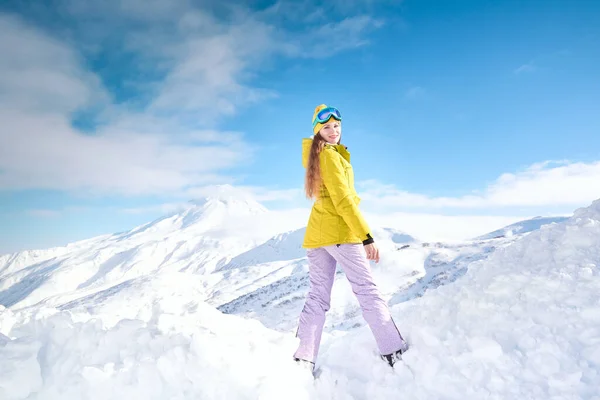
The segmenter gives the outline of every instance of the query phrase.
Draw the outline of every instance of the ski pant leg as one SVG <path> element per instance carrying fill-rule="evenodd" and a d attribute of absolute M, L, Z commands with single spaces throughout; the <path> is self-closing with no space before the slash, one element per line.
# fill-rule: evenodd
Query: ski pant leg
<path fill-rule="evenodd" d="M 368 324 L 374 336 L 379 349 L 382 355 L 394 353 L 399 350 L 405 351 L 409 348 L 401 335 L 393 320 L 387 304 L 383 299 L 373 279 L 370 264 L 362 244 L 343 244 L 338 246 L 330 246 L 326 248 L 340 265 L 347 277 L 356 296 L 362 310 L 364 318 Z"/>
<path fill-rule="evenodd" d="M 335 276 L 336 262 L 334 258 L 323 248 L 309 249 L 307 253 L 309 268 L 310 289 L 303 309 L 300 315 L 298 330 L 296 335 L 300 340 L 300 344 L 293 357 L 313 362 L 316 360 L 320 344 L 322 332 L 325 321 L 325 314 L 330 309 L 331 290 Z"/>

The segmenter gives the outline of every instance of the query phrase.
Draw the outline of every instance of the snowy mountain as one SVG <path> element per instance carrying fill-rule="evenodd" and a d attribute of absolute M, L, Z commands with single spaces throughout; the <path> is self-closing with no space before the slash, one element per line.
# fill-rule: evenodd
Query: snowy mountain
<path fill-rule="evenodd" d="M 477 240 L 485 240 L 504 237 L 510 237 L 517 234 L 525 234 L 539 229 L 543 226 L 548 224 L 564 222 L 569 218 L 567 217 L 536 217 L 531 219 L 518 222 L 507 226 L 497 230 L 475 238 Z"/>
<path fill-rule="evenodd" d="M 71 244 L 65 247 L 42 251 L 17 253 L 0 259 L 0 304 L 12 307 L 25 307 L 44 301 L 49 304 L 59 304 L 66 299 L 75 298 L 102 290 L 134 278 L 162 271 L 187 271 L 195 273 L 210 273 L 217 265 L 229 262 L 232 257 L 262 242 L 275 232 L 266 217 L 265 224 L 259 223 L 268 212 L 261 204 L 245 199 L 240 200 L 228 198 L 216 197 L 192 203 L 185 209 L 123 233 L 103 236 Z M 240 231 L 240 235 L 231 235 L 232 230 Z"/>
<path fill-rule="evenodd" d="M 403 397 L 408 399 L 553 398 L 593 399 L 598 393 L 597 379 L 600 371 L 600 305 L 597 300 L 600 287 L 600 200 L 555 224 L 527 224 L 512 236 L 455 243 L 425 243 L 395 228 L 373 227 L 382 256 L 380 264 L 372 264 L 372 271 L 398 325 L 412 347 L 393 370 L 378 358 L 375 344 L 344 274 L 337 271 L 318 364 L 322 372 L 316 381 L 290 359 L 296 345 L 294 333 L 308 287 L 307 262 L 301 243 L 304 232 L 259 204 L 234 198 L 214 198 L 192 204 L 183 210 L 127 232 L 99 237 L 48 251 L 22 253 L 0 258 L 0 305 L 0 334 L 0 399 L 112 399 L 118 397 L 153 399 L 187 398 L 226 399 L 329 399 L 334 398 L 383 399 Z"/>

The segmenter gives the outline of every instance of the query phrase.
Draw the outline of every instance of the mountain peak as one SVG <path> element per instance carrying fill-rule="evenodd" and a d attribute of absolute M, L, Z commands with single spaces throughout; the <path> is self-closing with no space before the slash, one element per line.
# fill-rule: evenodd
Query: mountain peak
<path fill-rule="evenodd" d="M 262 204 L 251 198 L 238 198 L 234 196 L 227 197 L 221 196 L 212 196 L 193 200 L 189 202 L 190 207 L 183 211 L 183 214 L 198 213 L 205 214 L 220 210 L 225 211 L 229 214 L 239 215 L 245 215 L 260 214 L 268 211 Z M 181 212 L 177 214 L 182 214 Z"/>
<path fill-rule="evenodd" d="M 254 199 L 254 197 L 246 191 L 241 189 L 236 188 L 228 184 L 214 186 L 207 189 L 203 192 L 203 195 L 189 201 L 189 205 L 204 207 L 211 204 L 215 204 L 219 203 L 228 206 L 236 207 L 241 205 L 245 205 L 254 210 L 260 210 L 267 211 L 264 206 Z"/>
<path fill-rule="evenodd" d="M 227 185 L 213 188 L 204 196 L 188 201 L 186 205 L 169 214 L 143 225 L 139 226 L 124 234 L 125 238 L 146 233 L 156 236 L 166 236 L 182 230 L 193 229 L 196 233 L 203 232 L 219 227 L 226 223 L 242 218 L 250 217 L 269 212 L 266 208 L 245 192 Z"/>

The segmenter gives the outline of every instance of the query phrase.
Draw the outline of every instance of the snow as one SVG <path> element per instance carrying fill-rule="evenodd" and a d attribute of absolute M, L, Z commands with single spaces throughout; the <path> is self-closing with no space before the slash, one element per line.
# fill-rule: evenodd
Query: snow
<path fill-rule="evenodd" d="M 108 399 L 123 398 L 156 399 L 185 398 L 234 398 L 238 399 L 265 398 L 284 398 L 290 389 L 301 395 L 308 396 L 308 386 L 303 384 L 305 380 L 286 359 L 286 355 L 280 351 L 290 340 L 253 322 L 222 314 L 200 302 L 194 310 L 181 316 L 165 310 L 157 319 L 147 322 L 137 319 L 123 319 L 111 327 L 103 327 L 100 320 L 92 319 L 85 322 L 75 322 L 67 312 L 58 312 L 19 327 L 14 333 L 20 337 L 9 342 L 0 351 L 3 361 L 0 371 L 0 399 L 21 399 L 30 396 L 43 399 Z"/>
<path fill-rule="evenodd" d="M 304 230 L 294 222 L 245 199 L 219 198 L 193 203 L 186 209 L 124 233 L 99 237 L 46 252 L 21 253 L 0 259 L 0 305 L 0 342 L 0 399 L 300 399 L 600 399 L 600 211 L 600 201 L 576 211 L 571 218 L 550 223 L 521 223 L 522 229 L 509 229 L 513 234 L 453 243 L 426 243 L 394 227 L 373 227 L 383 258 L 373 266 L 373 274 L 384 296 L 388 299 L 394 319 L 411 347 L 393 370 L 382 361 L 344 274 L 337 273 L 318 362 L 320 375 L 317 380 L 290 359 L 297 344 L 294 332 L 308 286 L 306 257 L 300 246 Z"/>
<path fill-rule="evenodd" d="M 403 325 L 409 327 L 414 352 L 406 354 L 405 360 L 413 370 L 435 370 L 432 376 L 444 390 L 446 398 L 453 398 L 452 392 L 463 392 L 474 398 L 490 397 L 499 398 L 597 398 L 600 387 L 598 373 L 600 369 L 600 299 L 597 294 L 600 287 L 600 276 L 597 265 L 600 258 L 600 213 L 595 202 L 595 211 L 583 210 L 564 223 L 545 227 L 505 248 L 497 250 L 489 259 L 473 263 L 459 284 L 440 287 L 433 296 L 425 296 L 394 309 L 403 315 Z M 420 392 L 424 383 L 413 379 L 405 389 L 409 392 Z M 423 361 L 433 354 L 436 360 L 430 365 Z M 427 314 L 423 316 L 423 310 L 437 310 Z"/>

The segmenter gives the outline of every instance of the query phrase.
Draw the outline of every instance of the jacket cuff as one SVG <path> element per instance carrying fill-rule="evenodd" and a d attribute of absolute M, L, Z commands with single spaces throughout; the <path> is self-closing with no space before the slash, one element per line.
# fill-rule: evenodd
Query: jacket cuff
<path fill-rule="evenodd" d="M 374 239 L 371 237 L 370 233 L 367 233 L 367 239 L 363 241 L 363 245 L 366 245 L 374 243 Z"/>

